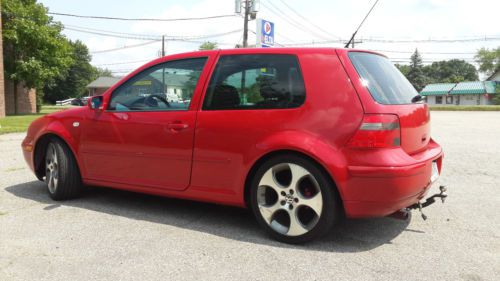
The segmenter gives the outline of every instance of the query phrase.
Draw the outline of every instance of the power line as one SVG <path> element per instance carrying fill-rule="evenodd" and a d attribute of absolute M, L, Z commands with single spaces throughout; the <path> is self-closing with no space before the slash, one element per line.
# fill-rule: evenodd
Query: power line
<path fill-rule="evenodd" d="M 467 55 L 474 54 L 474 55 L 478 52 L 423 52 L 419 51 L 420 54 L 434 54 L 453 55 Z M 390 50 L 379 50 L 373 49 L 371 50 L 379 52 L 398 53 L 402 53 L 411 54 L 415 52 L 413 51 L 408 51 Z"/>
<path fill-rule="evenodd" d="M 484 36 L 472 38 L 462 39 L 458 38 L 444 39 L 407 39 L 409 40 L 401 39 L 384 39 L 366 38 L 362 37 L 359 39 L 363 42 L 384 43 L 462 43 L 471 42 L 492 41 L 496 41 L 500 40 L 500 36 L 496 35 L 494 36 Z M 301 46 L 306 45 L 323 44 L 340 43 L 343 41 L 340 39 L 338 40 L 333 40 L 313 41 L 293 43 L 282 43 L 286 46 Z"/>
<path fill-rule="evenodd" d="M 108 37 L 120 38 L 124 39 L 145 40 L 151 41 L 151 40 L 155 41 L 159 41 L 162 39 L 160 38 L 144 36 L 123 35 L 117 34 L 107 33 L 89 30 L 82 29 L 69 27 L 65 27 L 65 29 L 78 32 L 90 34 L 103 36 Z"/>
<path fill-rule="evenodd" d="M 433 61 L 451 60 L 453 59 L 458 60 L 471 61 L 475 61 L 474 58 L 449 58 L 445 59 L 441 58 L 425 58 L 422 60 Z M 412 59 L 410 58 L 393 58 L 389 57 L 390 60 L 406 60 L 410 61 Z"/>
<path fill-rule="evenodd" d="M 69 25 L 66 25 L 66 29 L 79 32 L 86 33 L 103 36 L 120 38 L 140 40 L 155 40 L 160 41 L 162 38 L 162 36 L 165 36 L 165 39 L 172 41 L 179 40 L 177 41 L 182 41 L 194 39 L 202 39 L 218 37 L 241 32 L 241 29 L 233 30 L 225 32 L 213 34 L 200 35 L 184 36 L 167 35 L 154 35 L 131 33 L 127 33 L 111 31 L 99 29 L 95 29 L 86 27 L 81 27 Z"/>
<path fill-rule="evenodd" d="M 105 66 L 116 65 L 131 64 L 136 63 L 145 62 L 153 60 L 154 59 L 144 59 L 142 60 L 129 61 L 121 62 L 115 62 L 111 63 L 99 64 L 93 65 L 96 66 Z"/>
<path fill-rule="evenodd" d="M 131 48 L 148 45 L 151 44 L 159 42 L 160 41 L 155 40 L 153 41 L 151 41 L 138 44 L 131 45 L 127 45 L 122 47 L 115 48 L 102 50 L 92 51 L 89 53 L 96 54 L 109 52 L 116 51 Z"/>
<path fill-rule="evenodd" d="M 308 23 L 317 29 L 324 32 L 325 33 L 332 37 L 339 38 L 341 37 L 332 34 L 321 27 L 315 24 L 307 18 L 303 16 L 289 5 L 284 1 L 282 0 L 278 0 L 290 10 L 298 16 L 304 21 Z"/>
<path fill-rule="evenodd" d="M 67 24 L 63 24 L 64 28 L 68 29 L 69 28 L 80 29 L 78 30 L 92 31 L 106 33 L 122 35 L 131 36 L 157 38 L 161 38 L 161 35 L 155 34 L 134 33 L 120 32 L 108 30 L 98 29 L 89 27 L 73 25 Z"/>
<path fill-rule="evenodd" d="M 51 12 L 47 12 L 47 14 L 54 15 L 72 17 L 82 18 L 95 19 L 109 20 L 132 21 L 160 21 L 164 22 L 177 21 L 203 20 L 211 19 L 226 18 L 235 16 L 234 14 L 222 15 L 218 15 L 202 17 L 179 18 L 171 18 L 167 19 L 157 18 L 129 18 L 117 17 L 101 16 L 81 15 L 65 13 Z"/>
<path fill-rule="evenodd" d="M 365 38 L 360 39 L 364 42 L 387 43 L 453 43 L 468 42 L 489 41 L 493 41 L 500 40 L 500 36 L 496 35 L 491 37 L 486 36 L 482 37 L 469 38 L 459 39 L 461 38 L 441 39 L 431 39 L 433 38 L 425 39 L 410 39 L 406 40 L 396 39 L 387 39 Z"/>
<path fill-rule="evenodd" d="M 328 39 L 330 37 L 325 36 L 314 31 L 303 25 L 303 24 L 296 21 L 276 6 L 271 2 L 266 2 L 272 6 L 268 6 L 263 2 L 260 3 L 269 10 L 269 11 L 285 21 L 297 29 L 304 31 L 302 32 L 310 33 L 317 37 L 324 39 Z"/>
<path fill-rule="evenodd" d="M 134 69 L 118 69 L 114 70 L 110 70 L 110 72 L 115 73 L 125 73 L 130 72 L 136 70 Z"/>

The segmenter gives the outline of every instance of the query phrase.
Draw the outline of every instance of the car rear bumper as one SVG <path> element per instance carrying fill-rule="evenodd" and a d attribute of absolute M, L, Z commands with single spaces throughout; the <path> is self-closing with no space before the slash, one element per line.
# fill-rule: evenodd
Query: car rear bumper
<path fill-rule="evenodd" d="M 415 155 L 405 157 L 406 161 L 401 165 L 396 166 L 382 165 L 373 166 L 359 165 L 348 166 L 349 177 L 343 189 L 343 200 L 346 216 L 351 218 L 370 217 L 380 217 L 389 215 L 399 210 L 410 206 L 418 202 L 425 197 L 433 183 L 431 180 L 433 162 L 436 162 L 439 174 L 441 173 L 441 169 L 443 154 L 441 147 L 433 141 L 426 150 Z M 399 152 L 387 151 L 384 159 L 390 159 L 387 161 L 392 161 L 399 156 L 390 154 Z M 399 161 L 404 158 L 398 158 Z"/>

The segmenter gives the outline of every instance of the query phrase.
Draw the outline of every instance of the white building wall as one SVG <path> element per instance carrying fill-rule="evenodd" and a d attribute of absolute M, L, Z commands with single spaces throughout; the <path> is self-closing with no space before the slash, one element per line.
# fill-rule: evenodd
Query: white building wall
<path fill-rule="evenodd" d="M 478 105 L 478 103 L 479 95 L 460 95 L 460 105 Z"/>
<path fill-rule="evenodd" d="M 480 95 L 480 104 L 483 105 L 489 105 L 493 104 L 491 102 L 492 95 L 490 93 L 490 99 L 486 99 L 488 98 L 483 94 L 484 95 Z"/>
<path fill-rule="evenodd" d="M 492 96 L 490 93 L 490 99 L 486 98 L 485 94 L 472 94 L 470 95 L 442 95 L 442 103 L 438 104 L 436 101 L 437 96 L 432 95 L 426 97 L 427 101 L 425 102 L 429 105 L 444 106 L 465 105 L 463 106 L 487 105 L 491 105 L 492 104 L 491 100 Z M 446 102 L 448 98 L 448 103 Z"/>
<path fill-rule="evenodd" d="M 445 96 L 441 96 L 432 95 L 431 96 L 427 96 L 427 104 L 430 105 L 435 105 L 439 106 L 446 105 L 445 98 Z M 442 103 L 440 104 L 436 103 L 436 99 L 439 97 L 441 97 L 442 101 Z"/>

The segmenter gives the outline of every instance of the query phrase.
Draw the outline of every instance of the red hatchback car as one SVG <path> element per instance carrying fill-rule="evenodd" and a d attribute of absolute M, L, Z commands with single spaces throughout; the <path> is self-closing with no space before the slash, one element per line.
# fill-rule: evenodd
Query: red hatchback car
<path fill-rule="evenodd" d="M 148 63 L 124 78 L 101 96 L 92 97 L 87 107 L 70 109 L 41 117 L 32 123 L 22 146 L 27 163 L 39 179 L 47 183 L 49 195 L 55 200 L 69 199 L 80 195 L 86 185 L 104 186 L 138 192 L 251 208 L 259 223 L 276 239 L 290 243 L 304 242 L 326 233 L 342 215 L 351 218 L 386 216 L 413 205 L 418 205 L 440 173 L 443 154 L 441 147 L 430 137 L 429 111 L 426 104 L 418 102 L 418 93 L 385 56 L 373 52 L 349 49 L 315 48 L 269 48 L 202 51 L 167 56 Z"/>

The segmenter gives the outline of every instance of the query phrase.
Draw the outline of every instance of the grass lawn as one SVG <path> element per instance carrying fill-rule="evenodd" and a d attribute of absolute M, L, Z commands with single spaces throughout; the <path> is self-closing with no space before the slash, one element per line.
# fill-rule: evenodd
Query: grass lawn
<path fill-rule="evenodd" d="M 14 115 L 10 115 L 4 118 L 0 119 L 0 134 L 10 133 L 17 132 L 22 132 L 26 131 L 30 123 L 37 118 L 46 114 L 53 112 L 70 108 L 69 106 L 63 106 L 43 105 L 40 113 L 36 114 Z"/>
<path fill-rule="evenodd" d="M 473 106 L 457 106 L 451 105 L 449 106 L 429 106 L 430 110 L 433 111 L 500 111 L 500 105 L 487 105 L 479 106 L 481 105 Z"/>

